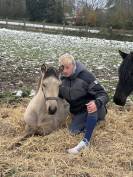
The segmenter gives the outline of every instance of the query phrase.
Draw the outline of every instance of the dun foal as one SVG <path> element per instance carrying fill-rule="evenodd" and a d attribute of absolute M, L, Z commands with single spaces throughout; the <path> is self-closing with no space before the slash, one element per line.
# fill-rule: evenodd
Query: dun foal
<path fill-rule="evenodd" d="M 60 70 L 56 70 L 53 66 L 48 68 L 44 65 L 42 65 L 41 68 L 41 76 L 40 81 L 39 88 L 36 94 L 32 99 L 29 104 L 25 112 L 24 117 L 24 121 L 26 125 L 25 127 L 25 131 L 24 135 L 20 138 L 19 137 L 18 141 L 9 148 L 10 149 L 21 145 L 20 141 L 22 141 L 31 136 L 36 134 L 39 135 L 46 135 L 59 128 L 65 120 L 69 112 L 69 107 L 67 103 L 65 101 L 58 97 L 59 89 L 61 82 L 59 78 L 60 72 L 62 72 L 63 67 L 58 69 Z"/>

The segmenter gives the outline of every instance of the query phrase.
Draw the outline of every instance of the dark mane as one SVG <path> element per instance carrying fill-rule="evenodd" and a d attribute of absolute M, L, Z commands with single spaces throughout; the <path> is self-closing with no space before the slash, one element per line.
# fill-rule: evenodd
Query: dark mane
<path fill-rule="evenodd" d="M 41 84 L 41 80 L 44 79 L 46 79 L 48 77 L 52 76 L 58 79 L 59 77 L 59 75 L 57 69 L 56 69 L 53 67 L 49 67 L 46 71 L 44 76 L 42 79 L 42 76 L 40 76 L 38 83 L 37 89 L 36 93 L 37 93 L 39 89 Z"/>
<path fill-rule="evenodd" d="M 119 79 L 122 83 L 126 83 L 125 82 L 127 79 L 128 75 L 127 70 L 129 66 L 127 59 L 126 61 L 123 61 L 120 66 L 118 70 L 119 70 Z"/>
<path fill-rule="evenodd" d="M 58 71 L 53 67 L 49 67 L 45 73 L 44 78 L 46 78 L 52 76 L 56 77 L 58 80 Z"/>

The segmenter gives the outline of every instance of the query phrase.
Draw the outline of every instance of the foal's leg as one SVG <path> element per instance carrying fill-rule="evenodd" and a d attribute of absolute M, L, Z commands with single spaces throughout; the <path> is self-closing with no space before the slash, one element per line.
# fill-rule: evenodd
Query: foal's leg
<path fill-rule="evenodd" d="M 31 127 L 27 125 L 26 124 L 25 131 L 21 137 L 19 137 L 17 141 L 11 145 L 8 149 L 11 150 L 21 146 L 22 145 L 21 142 L 26 140 L 28 138 L 34 135 L 35 135 L 36 129 L 36 128 Z"/>
<path fill-rule="evenodd" d="M 51 120 L 52 121 L 49 121 L 43 125 L 42 126 L 42 130 L 43 136 L 49 135 L 51 133 L 59 128 L 59 123 L 56 119 L 55 121 Z"/>

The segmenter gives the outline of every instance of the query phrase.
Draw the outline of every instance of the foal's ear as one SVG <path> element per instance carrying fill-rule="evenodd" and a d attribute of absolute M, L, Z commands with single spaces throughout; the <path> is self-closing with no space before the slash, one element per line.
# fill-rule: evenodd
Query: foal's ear
<path fill-rule="evenodd" d="M 62 65 L 58 67 L 60 68 L 58 70 L 59 74 L 63 72 L 64 68 L 64 66 Z"/>
<path fill-rule="evenodd" d="M 41 68 L 41 72 L 44 73 L 46 72 L 47 68 L 48 67 L 44 64 L 42 64 Z"/>
<path fill-rule="evenodd" d="M 128 54 L 123 52 L 120 50 L 119 49 L 119 53 L 124 60 L 126 58 Z"/>
<path fill-rule="evenodd" d="M 59 67 L 57 71 L 57 74 L 60 79 L 60 74 L 63 72 L 64 68 L 64 66 L 63 65 L 59 66 Z"/>

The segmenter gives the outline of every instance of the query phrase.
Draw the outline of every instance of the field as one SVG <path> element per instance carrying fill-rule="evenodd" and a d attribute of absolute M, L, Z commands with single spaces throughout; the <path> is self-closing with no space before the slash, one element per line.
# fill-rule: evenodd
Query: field
<path fill-rule="evenodd" d="M 58 57 L 62 54 L 67 52 L 72 54 L 76 59 L 82 61 L 90 71 L 92 71 L 100 81 L 105 87 L 110 94 L 113 91 L 115 87 L 117 79 L 117 70 L 122 58 L 118 55 L 118 50 L 123 50 L 121 51 L 129 52 L 133 50 L 133 42 L 123 42 L 92 38 L 85 38 L 74 37 L 59 35 L 50 35 L 42 33 L 37 33 L 18 31 L 13 31 L 5 29 L 0 29 L 0 89 L 1 91 L 18 89 L 18 83 L 20 80 L 24 82 L 24 86 L 33 87 L 36 82 L 38 78 L 39 73 L 41 64 L 45 62 L 49 63 L 53 63 L 56 67 L 58 64 Z"/>
<path fill-rule="evenodd" d="M 24 98 L 19 100 L 19 102 L 10 102 L 6 96 L 10 93 L 11 96 L 15 90 L 28 90 L 35 89 L 39 74 L 41 64 L 45 62 L 53 65 L 58 66 L 58 56 L 66 52 L 73 54 L 76 59 L 82 61 L 90 71 L 92 71 L 108 92 L 111 98 L 114 92 L 118 77 L 117 76 L 117 70 L 120 64 L 121 59 L 118 53 L 119 49 L 126 52 L 133 51 L 133 42 L 129 42 L 111 41 L 102 39 L 72 37 L 60 35 L 50 35 L 42 33 L 35 33 L 19 31 L 13 31 L 5 29 L 0 29 L 0 103 L 0 172 L 2 177 L 74 177 L 133 177 L 133 108 L 132 104 L 128 105 L 124 108 L 120 108 L 111 103 L 108 106 L 108 114 L 105 122 L 100 123 L 95 130 L 91 142 L 90 147 L 77 155 L 71 155 L 66 153 L 66 149 L 72 147 L 82 139 L 82 134 L 74 137 L 69 135 L 67 128 L 68 124 L 66 121 L 66 127 L 54 132 L 48 136 L 42 137 L 32 137 L 22 143 L 21 147 L 14 150 L 7 150 L 11 143 L 15 142 L 16 138 L 21 135 L 24 128 L 22 121 L 23 114 L 30 98 Z M 7 95 L 4 97 L 1 95 Z"/>

